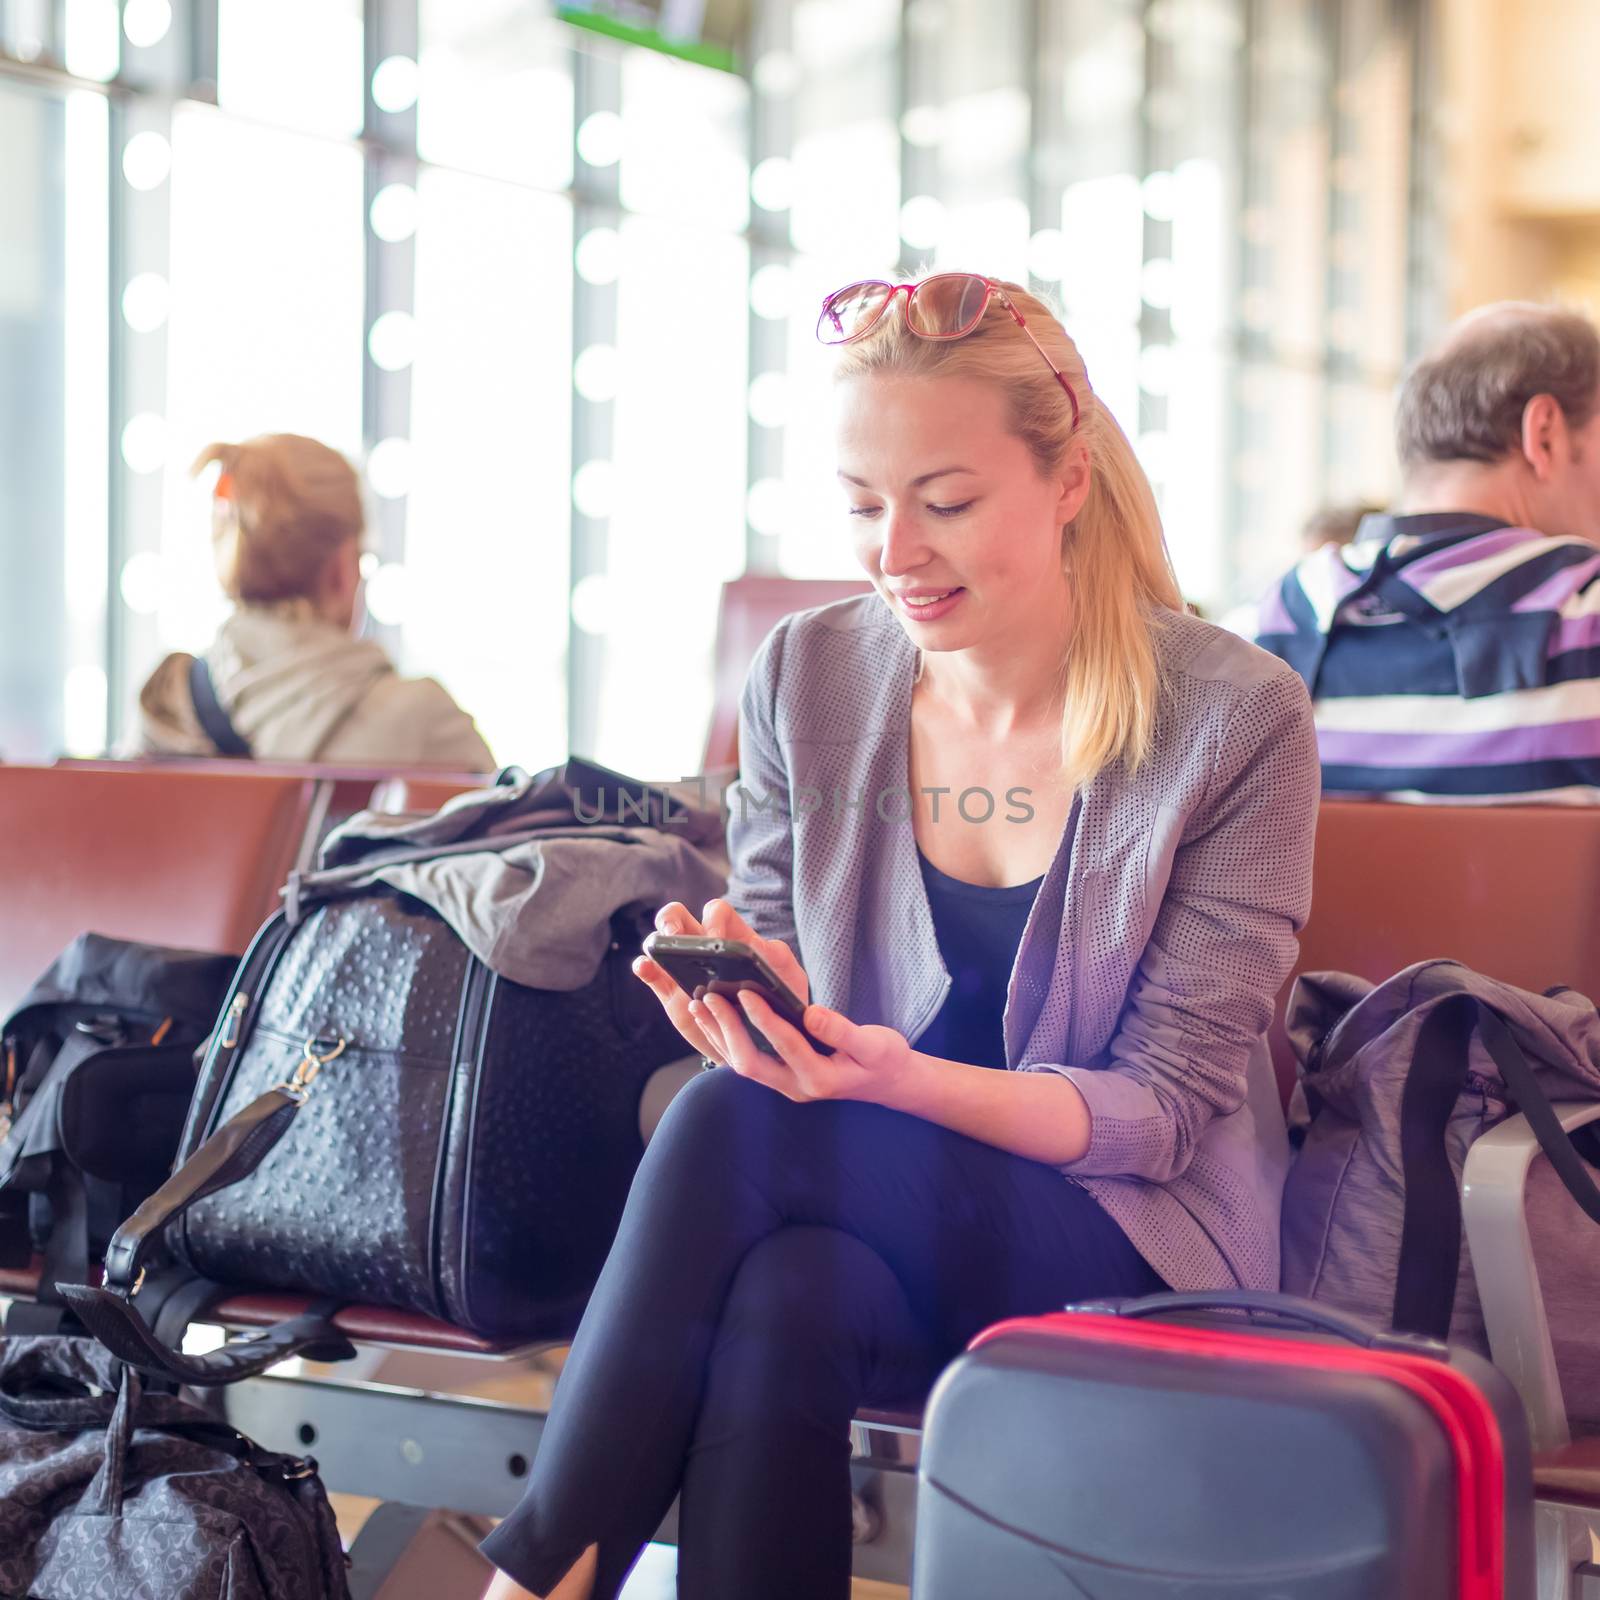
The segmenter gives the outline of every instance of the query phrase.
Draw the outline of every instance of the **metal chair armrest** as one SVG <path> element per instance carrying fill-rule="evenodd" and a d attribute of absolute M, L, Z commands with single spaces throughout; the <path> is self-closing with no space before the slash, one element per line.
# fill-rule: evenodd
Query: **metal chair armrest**
<path fill-rule="evenodd" d="M 1528 1173 L 1541 1148 L 1524 1115 L 1509 1118 L 1470 1145 L 1464 1168 L 1462 1186 L 1463 1221 L 1494 1363 L 1509 1377 L 1525 1403 L 1535 1451 L 1564 1447 L 1571 1437 L 1526 1214 L 1525 1191 Z M 1600 1102 L 1561 1102 L 1554 1107 L 1564 1131 L 1570 1132 L 1600 1118 Z"/>

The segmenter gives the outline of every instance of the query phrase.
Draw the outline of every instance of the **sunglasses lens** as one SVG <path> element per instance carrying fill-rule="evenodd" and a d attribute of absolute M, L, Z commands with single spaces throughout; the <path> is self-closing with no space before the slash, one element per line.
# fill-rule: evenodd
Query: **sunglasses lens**
<path fill-rule="evenodd" d="M 817 324 L 817 338 L 825 344 L 843 343 L 864 333 L 878 320 L 892 291 L 891 286 L 878 282 L 862 282 L 844 288 L 831 295 L 825 303 Z"/>
<path fill-rule="evenodd" d="M 948 338 L 965 334 L 975 327 L 983 313 L 989 293 L 988 284 L 980 276 L 965 274 L 941 274 L 926 280 L 918 286 L 910 298 L 907 313 L 912 332 L 925 337 Z"/>

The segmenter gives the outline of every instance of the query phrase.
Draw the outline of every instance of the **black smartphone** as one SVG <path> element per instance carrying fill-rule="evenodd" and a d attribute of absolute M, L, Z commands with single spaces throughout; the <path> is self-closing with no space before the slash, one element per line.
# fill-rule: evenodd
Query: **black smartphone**
<path fill-rule="evenodd" d="M 753 990 L 806 1038 L 812 1049 L 821 1055 L 832 1055 L 834 1049 L 811 1036 L 803 1026 L 804 1003 L 776 974 L 760 954 L 743 941 L 710 936 L 649 934 L 643 942 L 643 953 L 656 962 L 694 999 L 709 992 L 732 996 L 745 989 Z M 741 1009 L 741 1018 L 758 1048 L 771 1056 L 779 1054 Z"/>

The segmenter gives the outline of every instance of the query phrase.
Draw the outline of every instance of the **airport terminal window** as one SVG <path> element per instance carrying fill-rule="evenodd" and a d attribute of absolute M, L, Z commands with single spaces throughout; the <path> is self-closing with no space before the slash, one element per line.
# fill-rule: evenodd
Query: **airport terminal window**
<path fill-rule="evenodd" d="M 571 32 L 525 0 L 421 0 L 418 111 L 418 152 L 425 161 L 550 190 L 566 189 L 573 177 Z"/>
<path fill-rule="evenodd" d="M 1145 39 L 1140 6 L 1127 0 L 1089 0 L 1076 7 L 1046 8 L 1038 50 L 1036 179 L 1041 176 L 1037 230 L 1030 241 L 1029 270 L 1034 280 L 1057 300 L 1084 359 L 1090 380 L 1131 439 L 1139 439 L 1139 353 L 1146 194 L 1159 204 L 1162 180 L 1144 184 L 1140 108 L 1145 86 Z"/>
<path fill-rule="evenodd" d="M 817 303 L 846 279 L 941 266 L 984 266 L 1058 298 L 1098 389 L 1134 441 L 1158 489 L 1185 589 L 1210 607 L 1252 594 L 1292 556 L 1296 526 L 1315 502 L 1387 490 L 1389 393 L 1403 357 L 1433 330 L 1415 256 L 1433 196 L 1411 178 L 1417 150 L 1415 7 L 1311 0 L 1074 0 L 754 0 L 761 42 L 742 77 L 596 39 L 516 0 L 183 0 L 160 38 L 129 35 L 105 0 L 0 8 L 0 171 L 10 203 L 0 326 L 30 384 L 1 384 L 0 515 L 46 532 L 7 593 L 30 617 L 28 659 L 7 660 L 0 747 L 91 751 L 126 734 L 133 692 L 161 650 L 203 642 L 222 610 L 207 561 L 205 492 L 188 483 L 186 462 L 205 440 L 276 428 L 316 433 L 366 469 L 379 525 L 370 611 L 407 670 L 435 674 L 478 715 L 498 754 L 537 766 L 576 744 L 614 764 L 674 772 L 693 762 L 703 731 L 716 586 L 749 561 L 800 577 L 857 572 L 834 484 L 826 355 L 811 338 Z M 670 682 L 671 719 L 640 710 L 639 681 Z M 389 112 L 361 135 L 367 83 Z M 65 588 L 53 549 L 91 578 Z M 60 281 L 65 296 L 26 316 L 43 289 Z M 32 468 L 23 505 L 12 454 Z"/>
<path fill-rule="evenodd" d="M 793 122 L 791 233 L 795 249 L 806 255 L 832 255 L 838 267 L 848 272 L 861 260 L 893 259 L 897 252 L 900 193 L 900 148 L 896 124 L 896 44 L 900 7 L 894 0 L 810 0 L 794 10 L 793 84 L 781 84 L 790 100 Z"/>
<path fill-rule="evenodd" d="M 6 248 L 0 252 L 0 376 L 0 427 L 0 543 L 4 552 L 0 611 L 0 759 L 45 759 L 60 749 L 97 750 L 106 728 L 107 325 L 108 282 L 107 105 L 102 95 L 84 90 L 58 95 L 0 81 L 0 192 L 6 196 Z"/>
<path fill-rule="evenodd" d="M 572 210 L 564 197 L 451 171 L 424 168 L 419 179 L 415 307 L 418 346 L 412 371 L 411 432 L 399 480 L 383 486 L 407 495 L 404 577 L 390 598 L 406 670 L 437 675 L 474 716 L 497 757 L 536 768 L 561 760 L 566 752 L 565 674 L 568 601 Z"/>
<path fill-rule="evenodd" d="M 912 33 L 925 35 L 929 64 L 928 104 L 907 108 L 901 130 L 905 136 L 907 118 L 918 118 L 909 129 L 925 141 L 937 179 L 932 265 L 962 270 L 978 267 L 993 275 L 1026 282 L 1030 222 L 1028 194 L 1031 106 L 1026 69 L 1029 7 L 1020 0 L 993 0 L 985 6 L 959 5 L 944 12 L 934 24 L 913 26 Z"/>
<path fill-rule="evenodd" d="M 711 710 L 711 646 L 720 584 L 743 567 L 745 311 L 748 247 L 737 235 L 707 235 L 663 219 L 630 217 L 623 221 L 617 323 L 618 370 L 615 417 L 615 471 L 611 479 L 606 578 L 577 599 L 577 620 L 605 637 L 597 759 L 653 777 L 674 778 L 697 769 Z"/>
<path fill-rule="evenodd" d="M 1241 83 L 1246 24 L 1243 0 L 1211 0 L 1203 5 L 1163 8 L 1151 19 L 1152 87 L 1145 100 L 1146 142 L 1154 167 L 1171 173 L 1169 219 L 1161 220 L 1146 205 L 1145 258 L 1141 268 L 1141 363 L 1143 457 L 1157 487 L 1180 585 L 1185 593 L 1214 606 L 1227 592 L 1231 575 L 1227 544 L 1233 355 L 1230 307 L 1238 278 L 1236 218 L 1240 208 L 1239 170 Z"/>
<path fill-rule="evenodd" d="M 754 497 L 751 518 L 772 519 L 771 528 L 779 536 L 782 571 L 794 577 L 849 578 L 862 574 L 853 551 L 850 522 L 845 513 L 846 498 L 837 480 L 832 428 L 831 356 L 813 336 L 818 310 L 826 295 L 856 276 L 894 281 L 898 277 L 892 239 L 884 256 L 862 258 L 853 268 L 845 266 L 842 252 L 821 256 L 799 256 L 783 269 L 782 302 L 788 313 L 788 365 L 784 389 L 784 476 Z"/>
<path fill-rule="evenodd" d="M 167 399 L 161 524 L 147 547 L 159 551 L 160 572 L 155 643 L 160 650 L 205 648 L 226 610 L 210 566 L 207 488 L 189 478 L 189 465 L 205 443 L 269 432 L 307 433 L 360 460 L 362 453 L 362 161 L 356 147 L 248 121 L 202 106 L 180 105 L 172 120 L 170 312 L 166 320 Z M 140 630 L 128 636 L 139 657 L 125 661 L 126 681 L 133 689 L 149 669 L 149 635 Z"/>
<path fill-rule="evenodd" d="M 732 76 L 637 50 L 624 59 L 622 71 L 622 110 L 613 130 L 608 124 L 579 130 L 580 142 L 590 133 L 620 155 L 620 197 L 626 209 L 732 232 L 744 228 L 750 216 L 747 112 L 749 94 L 746 84 Z"/>
<path fill-rule="evenodd" d="M 218 0 L 218 102 L 223 109 L 244 117 L 332 137 L 354 137 L 361 132 L 363 121 L 363 0 Z"/>
<path fill-rule="evenodd" d="M 850 577 L 860 572 L 852 552 L 835 475 L 827 355 L 814 340 L 814 323 L 823 296 L 856 277 L 897 277 L 901 207 L 901 132 L 897 125 L 897 52 L 902 8 L 892 0 L 813 0 L 795 9 L 793 20 L 792 150 L 788 158 L 792 258 L 762 265 L 751 279 L 751 302 L 756 316 L 787 323 L 787 367 L 783 388 L 783 475 L 752 484 L 748 516 L 758 532 L 777 538 L 780 570 L 797 577 Z"/>

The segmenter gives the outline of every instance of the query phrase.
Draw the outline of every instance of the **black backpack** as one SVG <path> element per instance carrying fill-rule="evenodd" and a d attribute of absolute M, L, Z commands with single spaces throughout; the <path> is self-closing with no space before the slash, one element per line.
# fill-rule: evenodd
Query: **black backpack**
<path fill-rule="evenodd" d="M 39 1306 L 15 1305 L 7 1324 L 9 1332 L 53 1332 L 63 1316 L 52 1286 L 59 1281 L 83 1282 L 121 1221 L 164 1181 L 173 1163 L 196 1082 L 195 1051 L 212 1030 L 238 958 L 148 945 L 88 933 L 66 948 L 6 1023 L 2 1034 L 4 1091 L 0 1096 L 0 1262 L 23 1267 L 35 1253 L 44 1257 Z"/>
<path fill-rule="evenodd" d="M 92 1595 L 128 1600 L 349 1600 L 346 1566 L 335 1521 L 313 1459 L 270 1453 L 200 1407 L 175 1395 L 147 1392 L 135 1370 L 124 1367 L 91 1340 L 53 1336 L 0 1340 L 0 1593 L 49 1600 Z"/>

